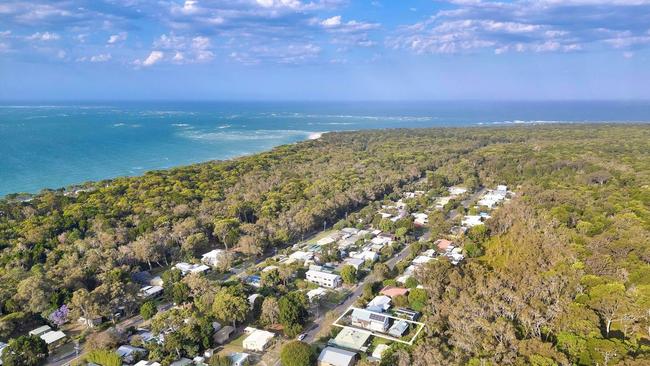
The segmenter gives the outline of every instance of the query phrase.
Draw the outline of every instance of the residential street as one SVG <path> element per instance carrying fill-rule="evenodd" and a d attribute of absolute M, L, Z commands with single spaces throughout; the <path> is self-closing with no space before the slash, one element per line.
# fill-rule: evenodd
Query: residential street
<path fill-rule="evenodd" d="M 331 310 L 330 311 L 340 314 L 351 306 L 361 295 L 364 287 L 366 283 L 369 283 L 375 279 L 372 273 L 363 279 L 363 281 L 357 284 L 354 289 L 346 299 L 345 301 Z M 302 340 L 307 343 L 312 343 L 315 339 L 316 335 L 319 333 L 323 326 L 323 322 L 325 317 L 325 313 L 314 319 L 315 328 L 314 326 L 306 332 L 306 337 Z M 401 251 L 386 262 L 390 269 L 394 269 L 395 265 L 409 254 L 410 245 L 406 245 Z"/>

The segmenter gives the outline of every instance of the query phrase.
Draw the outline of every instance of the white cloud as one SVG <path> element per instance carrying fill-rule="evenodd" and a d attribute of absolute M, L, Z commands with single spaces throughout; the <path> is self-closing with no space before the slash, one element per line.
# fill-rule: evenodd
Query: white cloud
<path fill-rule="evenodd" d="M 426 20 L 402 27 L 386 39 L 388 47 L 408 49 L 416 53 L 446 53 L 469 52 L 479 50 L 492 50 L 496 55 L 508 52 L 570 52 L 590 49 L 639 47 L 643 45 L 650 45 L 650 37 L 645 33 L 649 26 L 641 14 L 650 14 L 650 0 L 616 0 L 612 1 L 588 0 L 516 0 L 511 2 L 499 1 L 464 0 L 451 0 L 450 3 L 457 7 L 447 10 L 439 11 Z"/>
<path fill-rule="evenodd" d="M 164 53 L 160 51 L 152 51 L 147 58 L 143 61 L 141 62 L 142 66 L 151 66 L 157 63 L 163 59 L 164 55 Z"/>
<path fill-rule="evenodd" d="M 332 27 L 339 26 L 341 23 L 341 17 L 342 16 L 338 15 L 330 18 L 328 18 L 322 21 L 321 24 L 322 25 L 325 27 Z"/>
<path fill-rule="evenodd" d="M 60 36 L 59 35 L 55 33 L 46 32 L 40 33 L 42 32 L 37 32 L 33 34 L 27 37 L 25 37 L 29 40 L 46 41 L 50 41 L 59 40 Z"/>
<path fill-rule="evenodd" d="M 106 54 L 101 54 L 90 56 L 84 56 L 76 59 L 77 62 L 84 62 L 101 63 L 109 61 L 112 59 L 112 55 L 109 53 L 104 53 Z"/>
<path fill-rule="evenodd" d="M 117 34 L 115 34 L 110 36 L 107 42 L 109 44 L 114 44 L 125 41 L 127 39 L 128 35 L 128 33 L 126 32 L 121 32 Z"/>

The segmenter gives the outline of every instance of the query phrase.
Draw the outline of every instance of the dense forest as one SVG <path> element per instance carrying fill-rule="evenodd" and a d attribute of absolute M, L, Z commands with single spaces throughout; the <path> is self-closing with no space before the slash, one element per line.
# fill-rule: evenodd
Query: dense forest
<path fill-rule="evenodd" d="M 98 314 L 107 316 L 122 305 L 135 311 L 137 286 L 130 280 L 133 273 L 182 260 L 192 261 L 202 252 L 219 246 L 246 256 L 259 256 L 270 249 L 285 246 L 412 182 L 429 175 L 445 185 L 462 184 L 472 189 L 501 183 L 516 187 L 517 197 L 488 220 L 485 231 L 473 230 L 463 240 L 473 249 L 468 262 L 456 268 L 440 260 L 417 274 L 430 299 L 425 307 L 426 334 L 412 347 L 397 351 L 392 359 L 396 364 L 531 365 L 647 365 L 650 348 L 650 127 L 646 125 L 556 125 L 508 128 L 430 129 L 327 133 L 320 139 L 283 146 L 262 154 L 149 173 L 142 176 L 85 184 L 82 190 L 45 191 L 25 201 L 11 195 L 0 202 L 0 339 L 18 334 L 32 320 L 46 317 L 63 304 L 80 304 L 82 297 L 91 298 Z"/>

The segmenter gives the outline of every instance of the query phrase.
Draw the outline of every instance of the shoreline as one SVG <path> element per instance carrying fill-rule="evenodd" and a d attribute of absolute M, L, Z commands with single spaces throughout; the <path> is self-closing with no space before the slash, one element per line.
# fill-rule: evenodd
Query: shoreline
<path fill-rule="evenodd" d="M 213 162 L 222 162 L 231 161 L 253 155 L 268 152 L 283 146 L 304 143 L 321 139 L 325 134 L 336 133 L 352 133 L 394 130 L 423 130 L 438 129 L 442 130 L 453 129 L 509 129 L 539 127 L 584 126 L 592 125 L 601 126 L 624 126 L 637 125 L 650 126 L 650 122 L 602 121 L 595 122 L 591 121 L 582 122 L 560 121 L 534 121 L 522 124 L 520 120 L 507 123 L 477 123 L 467 126 L 440 126 L 418 127 L 378 128 L 371 128 L 355 130 L 339 130 L 315 132 L 311 132 L 304 139 L 274 146 L 269 149 L 235 155 L 222 159 L 209 159 L 186 164 L 181 164 L 158 169 L 154 168 L 143 170 L 138 174 L 128 175 L 119 175 L 95 180 L 91 179 L 80 183 L 74 183 L 56 188 L 44 187 L 35 192 L 12 192 L 0 195 L 0 201 L 5 200 L 12 202 L 18 201 L 23 202 L 29 202 L 34 197 L 45 191 L 61 192 L 68 196 L 75 196 L 82 192 L 96 189 L 97 185 L 103 182 L 110 182 L 116 179 L 140 177 L 152 172 L 165 171 Z"/>

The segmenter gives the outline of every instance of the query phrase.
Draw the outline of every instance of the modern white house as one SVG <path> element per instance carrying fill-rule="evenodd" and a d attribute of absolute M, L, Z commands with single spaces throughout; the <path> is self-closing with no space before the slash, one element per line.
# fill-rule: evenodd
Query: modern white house
<path fill-rule="evenodd" d="M 306 280 L 310 282 L 315 283 L 321 286 L 329 288 L 336 288 L 342 285 L 342 280 L 340 276 L 336 274 L 315 270 L 310 269 L 310 270 L 306 272 Z"/>
<path fill-rule="evenodd" d="M 461 195 L 467 192 L 467 188 L 463 187 L 455 186 L 451 187 L 449 187 L 448 190 L 450 195 L 455 196 Z"/>
<path fill-rule="evenodd" d="M 373 312 L 368 310 L 358 309 L 353 309 L 351 316 L 351 324 L 358 327 L 374 331 L 383 332 L 385 333 L 389 327 L 389 317 L 385 315 Z"/>
<path fill-rule="evenodd" d="M 220 249 L 216 249 L 202 255 L 202 257 L 201 262 L 207 265 L 214 267 L 221 265 L 224 260 L 226 256 L 226 254 L 225 250 Z"/>
<path fill-rule="evenodd" d="M 247 338 L 244 339 L 243 344 L 244 349 L 259 352 L 263 352 L 268 346 L 270 341 L 275 337 L 274 333 L 250 327 L 245 328 L 245 333 L 249 334 Z"/>

